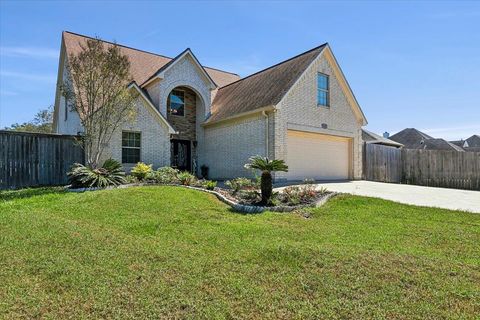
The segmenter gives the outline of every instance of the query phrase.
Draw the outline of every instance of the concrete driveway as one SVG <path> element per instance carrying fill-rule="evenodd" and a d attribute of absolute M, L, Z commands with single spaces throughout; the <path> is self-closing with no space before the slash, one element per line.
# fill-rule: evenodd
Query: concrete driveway
<path fill-rule="evenodd" d="M 439 188 L 410 185 L 395 184 L 367 181 L 349 181 L 345 182 L 329 182 L 317 184 L 317 188 L 325 187 L 330 191 L 345 193 L 356 195 L 375 197 L 402 203 L 422 206 L 435 207 L 456 210 L 461 210 L 480 213 L 480 191 L 471 191 L 456 189 Z"/>

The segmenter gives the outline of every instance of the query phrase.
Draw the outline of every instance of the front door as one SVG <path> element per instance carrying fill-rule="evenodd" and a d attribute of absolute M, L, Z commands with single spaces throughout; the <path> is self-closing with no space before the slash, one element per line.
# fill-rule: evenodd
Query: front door
<path fill-rule="evenodd" d="M 182 171 L 191 171 L 191 148 L 190 141 L 186 140 L 171 140 L 171 166 L 178 169 Z"/>

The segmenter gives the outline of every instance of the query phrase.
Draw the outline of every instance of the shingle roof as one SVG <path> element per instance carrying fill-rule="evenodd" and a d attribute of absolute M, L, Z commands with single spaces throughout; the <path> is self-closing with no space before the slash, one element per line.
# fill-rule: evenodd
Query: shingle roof
<path fill-rule="evenodd" d="M 442 150 L 459 151 L 464 151 L 462 148 L 443 139 L 434 138 L 414 128 L 407 128 L 391 136 L 390 139 L 403 144 L 405 148 L 410 149 Z"/>
<path fill-rule="evenodd" d="M 394 141 L 383 137 L 379 135 L 365 129 L 362 129 L 362 139 L 368 143 L 380 144 L 385 145 L 397 147 L 401 147 L 404 145 L 402 144 Z"/>
<path fill-rule="evenodd" d="M 467 139 L 467 141 L 469 145 L 469 147 L 480 147 L 480 136 L 478 135 L 473 135 Z"/>
<path fill-rule="evenodd" d="M 256 73 L 225 86 L 219 89 L 212 103 L 211 110 L 212 116 L 206 121 L 208 123 L 251 111 L 264 107 L 276 105 L 315 58 L 320 54 L 327 44 L 324 44 L 320 46 Z"/>
<path fill-rule="evenodd" d="M 453 144 L 463 148 L 466 151 L 470 151 L 479 152 L 480 150 L 480 136 L 478 135 L 472 135 L 472 136 L 464 140 L 451 141 L 449 142 Z"/>
<path fill-rule="evenodd" d="M 458 151 L 463 152 L 464 150 L 460 147 L 443 139 L 438 139 L 433 138 L 435 139 L 429 139 L 424 142 L 425 147 L 422 149 L 433 150 L 441 150 Z"/>
<path fill-rule="evenodd" d="M 391 136 L 390 139 L 394 141 L 398 142 L 402 144 L 407 148 L 411 148 L 415 149 L 420 147 L 420 141 L 428 139 L 432 139 L 434 138 L 414 128 L 407 128 Z"/>
<path fill-rule="evenodd" d="M 130 69 L 133 80 L 140 85 L 142 84 L 164 66 L 174 59 L 161 55 L 148 52 L 117 44 L 124 55 L 128 56 L 130 63 Z M 85 44 L 87 39 L 93 39 L 90 37 L 66 31 L 64 31 L 62 35 L 66 47 L 67 55 L 80 53 L 81 49 L 80 44 Z M 227 85 L 241 78 L 236 74 L 208 67 L 204 67 L 205 70 L 215 83 L 220 87 Z M 112 45 L 112 43 L 107 41 L 102 41 L 108 45 Z"/>

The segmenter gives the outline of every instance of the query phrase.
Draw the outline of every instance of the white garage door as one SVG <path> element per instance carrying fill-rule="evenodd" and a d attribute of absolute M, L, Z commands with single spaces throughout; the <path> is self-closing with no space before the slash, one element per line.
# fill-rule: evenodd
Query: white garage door
<path fill-rule="evenodd" d="M 287 175 L 287 179 L 292 180 L 302 180 L 306 178 L 310 178 L 318 180 L 335 180 L 348 179 L 349 175 L 350 161 L 350 139 L 322 134 L 310 133 L 289 130 L 287 133 L 287 164 L 289 168 Z"/>

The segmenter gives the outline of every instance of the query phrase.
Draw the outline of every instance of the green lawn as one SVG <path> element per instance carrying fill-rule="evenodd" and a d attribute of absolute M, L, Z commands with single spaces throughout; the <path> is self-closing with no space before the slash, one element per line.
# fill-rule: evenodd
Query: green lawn
<path fill-rule="evenodd" d="M 476 318 L 480 312 L 480 215 L 446 210 L 409 206 L 377 199 L 351 196 L 338 196 L 323 207 L 312 210 L 309 219 L 298 213 L 245 215 L 235 213 L 211 195 L 188 189 L 172 187 L 140 187 L 83 193 L 64 193 L 52 188 L 0 193 L 0 318 L 249 318 L 296 319 L 313 318 L 370 318 L 407 319 Z"/>

